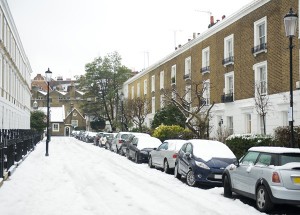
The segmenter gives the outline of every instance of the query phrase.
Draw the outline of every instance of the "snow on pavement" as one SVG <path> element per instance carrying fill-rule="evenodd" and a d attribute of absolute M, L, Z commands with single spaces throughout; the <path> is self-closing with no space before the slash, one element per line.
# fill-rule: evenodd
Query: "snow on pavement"
<path fill-rule="evenodd" d="M 1 214 L 10 215 L 126 215 L 169 215 L 186 214 L 184 215 L 223 214 L 229 215 L 234 214 L 253 215 L 261 213 L 254 208 L 245 204 L 238 200 L 223 198 L 223 188 L 204 189 L 189 187 L 181 181 L 156 169 L 151 169 L 145 164 L 136 164 L 121 156 L 104 149 L 83 142 L 71 137 L 52 137 L 49 146 L 49 157 L 45 157 L 45 140 L 38 144 L 36 148 L 24 161 L 0 189 L 0 202 Z"/>

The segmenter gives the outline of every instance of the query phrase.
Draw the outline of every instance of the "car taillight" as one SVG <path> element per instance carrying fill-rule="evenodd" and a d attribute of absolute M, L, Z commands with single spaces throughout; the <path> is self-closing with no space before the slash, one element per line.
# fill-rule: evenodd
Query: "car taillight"
<path fill-rule="evenodd" d="M 118 143 L 121 144 L 122 142 L 122 140 L 119 140 Z"/>
<path fill-rule="evenodd" d="M 174 153 L 172 157 L 175 159 L 177 158 L 177 153 L 175 153 L 175 155 Z"/>
<path fill-rule="evenodd" d="M 272 182 L 275 183 L 280 183 L 280 178 L 278 173 L 277 172 L 273 172 L 272 177 Z"/>

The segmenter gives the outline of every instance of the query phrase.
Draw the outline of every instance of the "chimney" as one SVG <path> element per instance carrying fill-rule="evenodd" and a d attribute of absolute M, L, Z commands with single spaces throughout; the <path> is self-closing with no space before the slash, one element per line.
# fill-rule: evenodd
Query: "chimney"
<path fill-rule="evenodd" d="M 222 20 L 226 18 L 226 16 L 224 14 L 222 17 Z"/>
<path fill-rule="evenodd" d="M 214 16 L 210 16 L 210 26 L 213 26 L 214 24 Z"/>
<path fill-rule="evenodd" d="M 190 40 L 192 39 L 188 39 L 188 42 L 192 41 Z"/>
<path fill-rule="evenodd" d="M 196 37 L 196 33 L 194 31 L 193 35 L 193 39 L 197 38 Z"/>

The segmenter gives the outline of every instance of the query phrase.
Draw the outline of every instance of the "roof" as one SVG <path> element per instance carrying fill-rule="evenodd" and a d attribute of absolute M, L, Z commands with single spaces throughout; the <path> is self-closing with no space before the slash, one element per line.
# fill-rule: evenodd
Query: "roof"
<path fill-rule="evenodd" d="M 270 153 L 274 153 L 278 154 L 285 153 L 300 153 L 300 149 L 299 148 L 295 148 L 279 147 L 270 147 L 263 146 L 259 147 L 252 147 L 247 151 L 254 151 Z"/>
<path fill-rule="evenodd" d="M 50 107 L 50 122 L 64 122 L 65 116 L 65 110 L 64 106 L 60 107 Z M 47 107 L 40 107 L 37 109 L 43 111 L 47 116 Z"/>

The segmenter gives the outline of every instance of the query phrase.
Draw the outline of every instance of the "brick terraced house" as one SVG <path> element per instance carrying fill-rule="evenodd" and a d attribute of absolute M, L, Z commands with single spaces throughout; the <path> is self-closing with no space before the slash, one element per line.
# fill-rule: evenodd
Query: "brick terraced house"
<path fill-rule="evenodd" d="M 290 99 L 289 92 L 290 86 L 289 81 L 290 73 L 289 40 L 285 35 L 285 31 L 283 19 L 291 7 L 297 14 L 299 10 L 299 1 L 279 0 L 255 0 L 240 10 L 216 23 L 211 23 L 207 30 L 199 35 L 194 34 L 193 39 L 179 47 L 175 51 L 125 82 L 123 89 L 124 96 L 129 99 L 146 95 L 152 104 L 145 124 L 149 127 L 155 114 L 162 106 L 164 97 L 161 89 L 169 89 L 174 86 L 179 92 L 189 88 L 191 81 L 205 84 L 210 87 L 206 90 L 205 101 L 207 105 L 215 103 L 211 112 L 210 127 L 211 125 L 210 138 L 215 137 L 217 130 L 221 127 L 226 128 L 231 134 L 263 134 L 263 123 L 262 116 L 257 113 L 254 99 L 258 91 L 268 98 L 268 109 L 266 115 L 266 134 L 273 134 L 275 128 L 279 126 L 287 126 L 289 122 L 289 116 L 288 112 Z M 300 88 L 299 55 L 299 27 L 297 31 L 298 38 L 294 36 L 293 43 L 293 66 L 294 126 L 300 126 Z"/>

